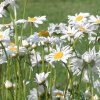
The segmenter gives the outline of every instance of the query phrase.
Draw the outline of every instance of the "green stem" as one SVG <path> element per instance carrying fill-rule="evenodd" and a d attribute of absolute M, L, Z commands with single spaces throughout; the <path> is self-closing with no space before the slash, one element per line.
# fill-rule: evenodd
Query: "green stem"
<path fill-rule="evenodd" d="M 45 68 L 44 61 L 44 44 L 42 47 L 42 72 L 45 72 Z"/>

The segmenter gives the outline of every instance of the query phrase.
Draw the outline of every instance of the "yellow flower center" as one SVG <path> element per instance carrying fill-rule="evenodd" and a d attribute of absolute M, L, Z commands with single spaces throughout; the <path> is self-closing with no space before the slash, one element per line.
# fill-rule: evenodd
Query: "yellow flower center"
<path fill-rule="evenodd" d="M 0 35 L 0 39 L 4 38 L 3 37 L 3 35 Z"/>
<path fill-rule="evenodd" d="M 49 32 L 47 31 L 42 30 L 42 32 L 41 30 L 38 34 L 38 36 L 48 37 L 49 36 Z"/>
<path fill-rule="evenodd" d="M 37 19 L 33 17 L 33 18 L 28 17 L 28 21 L 31 22 L 37 21 L 35 20 Z"/>
<path fill-rule="evenodd" d="M 14 51 L 18 50 L 17 49 L 16 47 L 10 47 L 9 50 Z"/>
<path fill-rule="evenodd" d="M 54 54 L 54 59 L 59 59 L 63 57 L 63 52 L 58 52 Z"/>
<path fill-rule="evenodd" d="M 79 31 L 80 30 L 81 31 L 85 31 L 86 29 L 84 27 L 80 27 Z"/>
<path fill-rule="evenodd" d="M 100 23 L 100 20 L 96 20 L 96 23 Z"/>
<path fill-rule="evenodd" d="M 61 93 L 60 93 L 56 93 L 55 96 L 57 97 L 61 97 L 65 95 Z"/>
<path fill-rule="evenodd" d="M 77 16 L 76 19 L 76 21 L 81 21 L 83 18 L 83 16 Z"/>

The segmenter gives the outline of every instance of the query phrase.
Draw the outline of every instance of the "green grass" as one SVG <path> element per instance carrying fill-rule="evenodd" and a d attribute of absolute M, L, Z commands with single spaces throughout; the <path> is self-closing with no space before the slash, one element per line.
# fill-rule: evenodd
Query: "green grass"
<path fill-rule="evenodd" d="M 27 5 L 25 14 L 25 18 L 26 20 L 28 16 L 32 17 L 36 16 L 40 16 L 45 15 L 47 16 L 47 22 L 46 20 L 45 25 L 41 25 L 40 29 L 47 29 L 48 24 L 51 23 L 58 23 L 63 22 L 67 23 L 67 16 L 70 15 L 74 15 L 75 13 L 84 12 L 89 12 L 91 14 L 96 15 L 100 15 L 100 0 L 27 0 Z M 24 5 L 26 0 L 16 0 L 19 7 L 17 10 L 18 12 L 18 19 L 21 19 L 23 15 L 23 11 Z M 8 20 L 10 18 L 4 18 Z M 2 0 L 0 0 L 0 1 L 4 1 Z"/>

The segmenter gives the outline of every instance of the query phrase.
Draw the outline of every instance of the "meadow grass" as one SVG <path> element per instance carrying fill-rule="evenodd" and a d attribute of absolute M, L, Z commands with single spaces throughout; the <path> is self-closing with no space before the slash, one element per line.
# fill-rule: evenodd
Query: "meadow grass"
<path fill-rule="evenodd" d="M 45 15 L 47 16 L 47 20 L 44 24 L 39 27 L 40 31 L 41 29 L 44 30 L 42 29 L 46 30 L 49 23 L 58 23 L 63 22 L 67 23 L 67 16 L 70 15 L 74 15 L 75 13 L 84 12 L 89 12 L 91 14 L 96 15 L 100 15 L 100 0 L 20 0 L 16 0 L 18 5 L 19 6 L 17 10 L 18 12 L 18 19 L 21 19 L 23 16 L 23 11 L 25 3 L 27 1 L 25 14 L 24 18 L 27 19 L 28 17 L 41 16 Z M 6 23 L 9 22 L 9 17 L 5 18 L 6 21 Z M 35 29 L 36 32 L 39 29 Z"/>

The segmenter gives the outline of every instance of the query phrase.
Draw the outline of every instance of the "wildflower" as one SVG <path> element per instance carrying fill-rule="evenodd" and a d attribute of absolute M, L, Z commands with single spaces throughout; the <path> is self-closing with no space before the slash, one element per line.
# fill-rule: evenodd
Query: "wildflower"
<path fill-rule="evenodd" d="M 57 46 L 56 45 L 56 49 L 57 50 L 53 49 L 51 54 L 48 55 L 46 59 L 48 59 L 46 60 L 52 62 L 57 61 L 61 61 L 66 63 L 68 58 L 71 57 L 71 48 L 68 46 L 64 46 L 66 47 L 61 48 Z"/>
<path fill-rule="evenodd" d="M 90 49 L 89 52 L 85 52 L 82 56 L 82 58 L 85 62 L 89 63 L 95 59 L 96 57 L 96 52 L 94 47 L 91 51 Z"/>
<path fill-rule="evenodd" d="M 36 78 L 35 79 L 38 84 L 41 84 L 45 82 L 50 72 L 45 73 L 44 72 L 37 74 L 36 72 Z"/>
<path fill-rule="evenodd" d="M 4 41 L 3 42 L 5 41 L 6 42 L 10 41 L 9 33 L 6 31 L 0 31 L 0 41 Z"/>
<path fill-rule="evenodd" d="M 67 38 L 69 42 L 71 40 L 72 40 L 76 38 L 79 38 L 82 33 L 77 29 L 75 27 L 71 27 L 70 25 L 66 28 L 67 29 L 63 31 L 63 34 L 65 34 L 60 37 L 63 39 Z"/>
<path fill-rule="evenodd" d="M 32 18 L 30 17 L 29 16 L 27 21 L 34 24 L 36 28 L 37 26 L 38 28 L 38 24 L 43 24 L 43 20 L 44 22 L 46 20 L 46 16 L 40 16 L 38 17 L 36 16 Z"/>
<path fill-rule="evenodd" d="M 91 17 L 90 15 L 90 20 L 89 21 L 95 24 L 100 24 L 100 16 L 96 16 L 96 17 L 92 15 Z"/>
<path fill-rule="evenodd" d="M 30 95 L 28 95 L 28 100 L 38 100 L 38 94 L 37 89 L 33 88 L 30 92 Z"/>
<path fill-rule="evenodd" d="M 16 54 L 19 53 L 19 55 L 22 56 L 25 54 L 26 50 L 26 48 L 24 47 L 20 47 L 19 46 L 19 52 L 16 51 L 18 51 L 17 49 L 18 49 L 16 45 L 9 45 L 6 49 L 7 54 L 12 56 L 16 56 Z"/>
<path fill-rule="evenodd" d="M 70 24 L 74 24 L 74 25 L 83 23 L 87 21 L 87 17 L 89 16 L 89 13 L 78 13 L 80 14 L 75 14 L 75 16 L 68 16 L 69 22 Z"/>
<path fill-rule="evenodd" d="M 42 32 L 41 30 L 38 34 L 38 36 L 43 37 L 48 37 L 49 36 L 49 32 L 47 31 L 42 30 Z"/>
<path fill-rule="evenodd" d="M 6 88 L 8 89 L 12 87 L 13 87 L 12 81 L 11 83 L 9 80 L 6 80 L 5 85 Z"/>
<path fill-rule="evenodd" d="M 56 89 L 52 91 L 52 94 L 53 98 L 52 96 L 53 100 L 55 98 L 60 98 L 61 100 L 64 99 L 64 95 L 63 91 Z"/>
<path fill-rule="evenodd" d="M 22 40 L 22 45 L 25 47 L 29 47 L 29 44 L 27 40 Z"/>
<path fill-rule="evenodd" d="M 51 34 L 49 35 L 53 35 L 53 33 L 60 34 L 62 34 L 62 30 L 63 32 L 66 28 L 66 24 L 62 23 L 58 24 L 55 24 L 51 23 L 50 25 L 49 23 L 48 32 Z"/>

